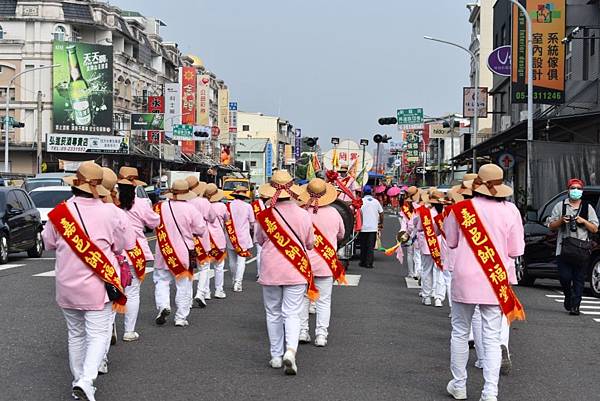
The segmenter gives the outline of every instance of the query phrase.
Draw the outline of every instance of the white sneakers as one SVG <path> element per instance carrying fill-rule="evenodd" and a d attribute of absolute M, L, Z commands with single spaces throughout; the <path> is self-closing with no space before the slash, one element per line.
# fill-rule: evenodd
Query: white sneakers
<path fill-rule="evenodd" d="M 299 341 L 301 344 L 305 344 L 310 343 L 311 339 L 310 335 L 309 335 L 308 331 L 305 330 L 301 330 L 299 337 Z"/>
<path fill-rule="evenodd" d="M 310 301 L 309 308 L 309 314 L 316 314 L 316 303 L 312 301 Z"/>
<path fill-rule="evenodd" d="M 207 300 L 211 300 L 211 293 L 212 292 L 208 291 L 204 293 L 204 299 Z"/>
<path fill-rule="evenodd" d="M 314 342 L 314 345 L 318 347 L 325 347 L 327 344 L 327 337 L 324 335 L 317 335 Z"/>
<path fill-rule="evenodd" d="M 431 306 L 432 305 L 431 298 L 429 297 L 423 297 L 422 300 L 423 305 L 427 306 Z"/>
<path fill-rule="evenodd" d="M 136 332 L 125 332 L 123 336 L 123 341 L 127 342 L 131 342 L 139 340 L 140 335 Z"/>
<path fill-rule="evenodd" d="M 443 305 L 442 301 L 440 299 L 436 298 L 434 301 L 434 306 L 437 307 L 442 307 Z"/>
<path fill-rule="evenodd" d="M 236 292 L 242 292 L 243 290 L 242 286 L 242 282 L 240 281 L 235 281 L 233 287 L 233 291 Z"/>
<path fill-rule="evenodd" d="M 94 396 L 96 388 L 91 385 L 80 380 L 73 385 L 72 394 L 72 398 L 79 399 L 85 401 L 96 401 Z"/>
<path fill-rule="evenodd" d="M 225 299 L 226 297 L 226 293 L 224 291 L 220 290 L 221 291 L 215 291 L 214 296 L 217 299 Z"/>
<path fill-rule="evenodd" d="M 170 309 L 166 308 L 164 308 L 160 310 L 156 318 L 155 319 L 155 323 L 158 325 L 164 325 L 166 321 L 167 316 L 171 315 L 170 314 Z"/>
<path fill-rule="evenodd" d="M 105 356 L 98 367 L 98 374 L 103 375 L 108 373 L 108 362 L 106 358 Z"/>
<path fill-rule="evenodd" d="M 176 327 L 185 327 L 189 326 L 189 322 L 185 319 L 176 319 L 174 324 L 175 324 Z"/>
<path fill-rule="evenodd" d="M 283 361 L 281 357 L 275 357 L 271 359 L 269 363 L 270 365 L 273 369 L 277 369 L 282 368 L 283 364 Z"/>
<path fill-rule="evenodd" d="M 291 350 L 287 350 L 284 355 L 283 358 L 284 371 L 286 375 L 296 375 L 297 373 L 297 367 L 295 357 L 295 352 Z"/>
<path fill-rule="evenodd" d="M 454 385 L 453 381 L 450 381 L 447 386 L 447 390 L 448 394 L 452 396 L 454 399 L 459 400 L 466 400 L 467 398 L 467 392 L 466 388 L 456 388 Z"/>

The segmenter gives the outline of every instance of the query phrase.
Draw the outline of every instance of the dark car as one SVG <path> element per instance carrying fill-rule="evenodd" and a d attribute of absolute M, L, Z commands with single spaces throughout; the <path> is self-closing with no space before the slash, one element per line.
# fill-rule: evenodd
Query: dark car
<path fill-rule="evenodd" d="M 517 261 L 516 268 L 517 278 L 520 285 L 528 286 L 533 285 L 536 279 L 541 278 L 559 279 L 555 253 L 556 247 L 557 233 L 547 228 L 546 223 L 552 212 L 553 206 L 567 198 L 567 190 L 554 197 L 536 212 L 532 210 L 526 215 L 525 227 L 525 255 Z M 600 298 L 600 235 L 594 233 L 591 237 L 593 244 L 591 263 L 586 267 L 585 279 L 590 285 L 592 294 Z M 584 188 L 583 200 L 595 208 L 596 213 L 600 215 L 600 186 L 592 186 Z"/>
<path fill-rule="evenodd" d="M 22 189 L 11 187 L 0 187 L 0 264 L 5 264 L 8 260 L 8 254 L 18 252 L 27 252 L 29 257 L 41 257 L 43 252 L 43 242 L 41 234 L 42 226 L 40 215 L 29 195 Z"/>

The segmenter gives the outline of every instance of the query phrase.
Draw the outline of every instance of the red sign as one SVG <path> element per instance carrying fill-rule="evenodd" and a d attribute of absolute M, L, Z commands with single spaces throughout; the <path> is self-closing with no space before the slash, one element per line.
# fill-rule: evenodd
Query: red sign
<path fill-rule="evenodd" d="M 150 143 L 155 144 L 159 144 L 160 142 L 164 142 L 164 131 L 147 131 L 147 141 Z"/>
<path fill-rule="evenodd" d="M 148 99 L 147 111 L 150 113 L 164 113 L 165 111 L 164 97 L 162 96 L 149 96 Z"/>
<path fill-rule="evenodd" d="M 195 154 L 195 141 L 180 141 L 181 145 L 181 152 L 185 154 Z"/>
<path fill-rule="evenodd" d="M 196 79 L 197 75 L 195 67 L 182 67 L 181 71 L 182 97 L 182 124 L 196 124 L 196 98 L 197 88 Z"/>

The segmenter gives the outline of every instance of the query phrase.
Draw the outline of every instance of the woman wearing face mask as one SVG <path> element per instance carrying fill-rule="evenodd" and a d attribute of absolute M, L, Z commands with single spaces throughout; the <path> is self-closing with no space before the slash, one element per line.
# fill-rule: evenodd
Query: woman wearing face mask
<path fill-rule="evenodd" d="M 579 308 L 581 301 L 584 284 L 584 279 L 586 266 L 582 263 L 575 262 L 572 257 L 566 258 L 561 257 L 562 249 L 565 238 L 574 238 L 585 241 L 589 240 L 589 234 L 598 232 L 598 218 L 593 207 L 582 199 L 584 182 L 577 178 L 571 178 L 567 184 L 569 193 L 568 198 L 556 204 L 549 219 L 548 227 L 554 231 L 558 231 L 556 253 L 558 265 L 560 282 L 565 296 L 564 301 L 564 308 L 572 315 L 580 315 Z"/>

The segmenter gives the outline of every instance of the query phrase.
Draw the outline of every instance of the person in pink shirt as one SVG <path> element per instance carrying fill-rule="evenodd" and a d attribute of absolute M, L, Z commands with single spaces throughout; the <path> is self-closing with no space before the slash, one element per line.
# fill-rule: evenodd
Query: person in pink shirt
<path fill-rule="evenodd" d="M 406 232 L 412 237 L 411 233 L 409 231 L 410 222 L 415 213 L 415 210 L 413 204 L 413 199 L 418 193 L 418 187 L 412 186 L 407 189 L 400 205 L 399 212 L 400 231 Z M 417 280 L 420 275 L 420 270 L 418 274 L 416 268 L 418 267 L 415 261 L 415 250 L 414 243 L 409 242 L 406 247 L 406 258 L 408 270 L 407 276 Z M 402 209 L 405 204 L 408 208 L 408 214 Z"/>
<path fill-rule="evenodd" d="M 215 298 L 220 299 L 226 298 L 226 294 L 223 289 L 224 277 L 224 268 L 226 252 L 226 243 L 224 227 L 228 216 L 226 205 L 222 201 L 225 195 L 223 191 L 219 189 L 215 184 L 212 183 L 207 185 L 204 196 L 209 202 L 213 213 L 214 213 L 215 219 L 207 224 L 208 231 L 210 236 L 214 242 L 216 248 L 215 251 L 220 254 L 218 258 L 212 256 L 210 262 L 214 271 L 214 284 L 215 290 L 214 294 Z M 210 292 L 210 279 L 207 283 Z"/>
<path fill-rule="evenodd" d="M 199 181 L 197 177 L 193 176 L 188 176 L 186 180 L 191 191 L 198 196 L 189 201 L 197 210 L 207 226 L 214 221 L 216 217 L 211 206 L 209 201 L 203 197 L 207 184 Z M 209 279 L 210 261 L 208 258 L 203 262 L 199 264 L 197 290 L 194 298 L 194 302 L 198 307 L 203 308 L 207 307 L 206 300 L 212 299 L 208 287 Z M 211 248 L 209 232 L 207 229 L 203 235 L 199 237 L 200 242 L 207 255 Z"/>
<path fill-rule="evenodd" d="M 479 307 L 482 322 L 483 362 L 484 387 L 480 399 L 484 401 L 497 401 L 499 376 L 501 364 L 501 337 L 503 314 L 494 289 L 464 235 L 456 217 L 456 211 L 459 204 L 444 222 L 444 229 L 448 246 L 455 251 L 455 261 L 453 270 L 452 293 L 453 310 L 452 314 L 451 363 L 452 380 L 447 385 L 447 392 L 456 399 L 466 399 L 467 364 L 469 355 L 468 346 L 469 333 L 475 308 Z M 520 214 L 516 206 L 506 200 L 514 191 L 503 183 L 504 172 L 498 165 L 488 164 L 481 167 L 474 181 L 465 183 L 466 187 L 472 189 L 474 198 L 470 200 L 496 250 L 496 256 L 508 270 L 512 259 L 524 253 L 524 232 Z"/>
<path fill-rule="evenodd" d="M 416 228 L 417 218 L 417 209 L 422 206 L 421 201 L 422 191 L 415 187 L 416 191 L 408 196 L 408 201 L 411 202 L 412 208 L 412 218 L 407 221 L 407 231 L 410 236 L 412 245 L 409 247 L 407 258 L 411 258 L 413 262 L 414 279 L 420 279 L 422 271 L 422 257 L 419 244 L 419 234 Z M 419 297 L 421 297 L 423 293 L 419 293 Z"/>
<path fill-rule="evenodd" d="M 286 374 L 296 375 L 297 371 L 296 359 L 300 330 L 300 315 L 307 286 L 306 277 L 291 263 L 283 252 L 279 250 L 272 240 L 273 233 L 266 233 L 259 225 L 256 235 L 256 242 L 262 246 L 261 255 L 261 272 L 258 282 L 263 286 L 263 295 L 270 346 L 271 359 L 270 364 L 272 368 L 280 368 L 284 365 Z M 293 184 L 293 177 L 285 170 L 278 170 L 273 173 L 270 183 L 264 184 L 259 188 L 260 195 L 267 198 L 271 198 L 271 206 L 275 219 L 280 227 L 284 230 L 295 245 L 306 253 L 314 248 L 314 235 L 311 218 L 308 212 L 298 206 L 294 200 L 300 192 L 299 186 Z"/>
<path fill-rule="evenodd" d="M 189 186 L 186 180 L 174 180 L 170 192 L 166 194 L 167 200 L 161 203 L 161 217 L 171 245 L 165 252 L 172 250 L 186 269 L 190 268 L 190 251 L 195 250 L 193 235 L 202 236 L 206 230 L 206 225 L 203 218 L 198 218 L 198 212 L 195 206 L 187 201 L 196 197 L 195 193 L 189 190 Z M 175 316 L 175 326 L 182 327 L 189 326 L 187 318 L 191 309 L 192 297 L 192 277 L 175 277 L 166 262 L 161 247 L 156 245 L 153 279 L 155 286 L 155 298 L 156 306 L 159 312 L 155 320 L 157 325 L 164 325 L 167 317 L 171 313 L 170 302 L 170 285 L 174 280 L 177 290 L 175 300 L 177 308 Z"/>
<path fill-rule="evenodd" d="M 260 255 L 262 247 L 255 241 L 254 243 L 256 255 L 256 271 L 257 269 L 256 279 L 258 280 L 260 276 L 260 272 L 261 260 Z M 257 200 L 258 203 L 261 211 L 265 209 L 267 207 L 268 203 L 268 199 L 266 198 L 262 198 L 259 196 Z M 257 228 L 259 224 L 258 221 L 255 221 L 254 226 L 254 232 L 256 232 L 258 228 Z M 256 211 L 255 213 L 255 218 L 256 216 Z"/>
<path fill-rule="evenodd" d="M 233 223 L 241 251 L 247 252 L 253 247 L 252 230 L 255 222 L 255 218 L 252 206 L 246 201 L 250 199 L 247 197 L 248 189 L 242 186 L 238 186 L 231 195 L 235 199 L 228 204 L 229 212 L 228 217 Z M 226 235 L 229 264 L 229 268 L 231 272 L 234 292 L 242 292 L 243 288 L 242 284 L 245 270 L 247 256 L 239 255 L 234 248 L 228 236 Z"/>
<path fill-rule="evenodd" d="M 42 234 L 46 250 L 56 250 L 55 270 L 56 300 L 67 322 L 69 362 L 73 377 L 72 388 L 73 395 L 79 398 L 94 401 L 94 382 L 98 374 L 98 368 L 105 354 L 107 340 L 110 336 L 110 325 L 112 317 L 112 302 L 108 299 L 106 283 L 76 254 L 58 231 L 53 222 L 49 221 L 44 227 Z M 89 238 L 102 252 L 116 269 L 118 264 L 115 254 L 119 254 L 125 249 L 127 241 L 118 216 L 114 211 L 114 206 L 103 203 L 100 197 L 111 194 L 101 186 L 103 175 L 102 167 L 92 162 L 84 162 L 79 167 L 76 176 L 64 178 L 65 182 L 72 186 L 73 197 L 66 201 L 66 205 L 72 216 Z"/>
<path fill-rule="evenodd" d="M 146 262 L 155 260 L 150 248 L 145 233 L 145 228 L 155 229 L 160 224 L 160 218 L 158 214 L 154 212 L 149 204 L 143 200 L 136 198 L 136 187 L 147 185 L 138 179 L 138 172 L 137 168 L 124 166 L 119 169 L 118 192 L 118 206 L 126 213 L 128 224 L 133 230 L 136 241 L 142 250 Z M 139 340 L 139 335 L 135 330 L 139 310 L 141 282 L 136 273 L 130 258 L 126 255 L 131 268 L 132 278 L 132 284 L 126 288 L 126 294 L 128 297 L 128 308 L 124 318 L 124 328 L 123 341 L 129 342 Z"/>
<path fill-rule="evenodd" d="M 299 199 L 309 212 L 313 225 L 318 228 L 336 251 L 338 241 L 344 237 L 345 231 L 344 222 L 338 211 L 333 207 L 329 205 L 335 201 L 337 196 L 335 187 L 321 179 L 315 178 L 304 187 Z M 328 330 L 331 313 L 331 299 L 334 277 L 328 262 L 313 248 L 309 253 L 310 263 L 315 279 L 315 284 L 319 292 L 319 297 L 316 303 L 316 323 L 314 344 L 319 347 L 326 347 L 328 340 Z M 309 299 L 305 297 L 302 311 L 301 328 L 299 339 L 299 343 L 309 343 L 311 339 L 309 333 Z"/>

